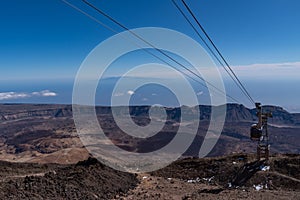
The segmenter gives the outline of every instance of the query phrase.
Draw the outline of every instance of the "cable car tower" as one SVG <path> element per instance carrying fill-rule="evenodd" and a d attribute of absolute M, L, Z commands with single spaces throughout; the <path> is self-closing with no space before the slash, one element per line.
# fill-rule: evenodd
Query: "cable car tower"
<path fill-rule="evenodd" d="M 265 160 L 268 160 L 269 158 L 269 153 L 270 147 L 269 142 L 268 123 L 268 118 L 270 118 L 272 117 L 272 113 L 270 112 L 264 112 L 260 103 L 255 103 L 255 104 L 257 111 L 258 123 L 251 126 L 251 132 L 250 130 L 251 139 L 254 141 L 258 141 L 257 148 L 257 160 L 260 160 L 261 158 L 265 158 Z"/>

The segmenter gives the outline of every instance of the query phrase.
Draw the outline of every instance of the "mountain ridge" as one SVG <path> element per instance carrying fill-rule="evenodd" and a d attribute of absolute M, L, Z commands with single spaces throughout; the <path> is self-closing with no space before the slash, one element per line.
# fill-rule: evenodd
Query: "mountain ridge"
<path fill-rule="evenodd" d="M 0 104 L 0 121 L 15 120 L 23 118 L 32 117 L 68 117 L 72 116 L 72 106 L 67 104 L 4 104 Z M 241 104 L 231 104 L 226 104 L 227 109 L 226 116 L 226 121 L 253 121 L 257 120 L 255 108 L 248 108 Z M 263 110 L 272 112 L 273 116 L 272 121 L 276 123 L 285 124 L 293 124 L 300 125 L 300 113 L 291 113 L 287 111 L 283 108 L 279 106 L 275 106 L 267 105 L 268 106 L 263 106 Z M 142 106 L 129 106 L 130 114 L 134 116 L 139 116 L 147 114 L 149 110 L 150 106 L 146 105 Z M 208 120 L 209 118 L 212 106 L 206 105 L 199 105 L 200 115 L 200 120 Z M 107 106 L 96 106 L 97 113 L 106 114 L 111 113 L 111 107 Z M 168 111 L 174 115 L 178 115 L 178 109 L 181 107 L 163 107 Z M 125 106 L 116 106 L 116 108 L 120 110 L 121 114 L 123 109 L 129 108 Z M 194 107 L 187 107 L 190 109 L 195 109 L 195 105 Z"/>

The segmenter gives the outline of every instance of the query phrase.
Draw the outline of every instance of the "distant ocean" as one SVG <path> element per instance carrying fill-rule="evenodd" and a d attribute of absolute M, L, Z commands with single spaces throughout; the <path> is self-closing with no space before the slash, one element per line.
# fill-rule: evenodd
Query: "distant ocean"
<path fill-rule="evenodd" d="M 27 103 L 50 104 L 71 104 L 72 100 L 73 80 L 47 80 L 31 81 L 28 80 L 24 81 L 0 81 L 0 103 Z M 255 100 L 261 102 L 265 105 L 274 105 L 282 107 L 290 112 L 295 112 L 300 113 L 300 80 L 272 81 L 252 80 L 243 82 Z M 177 106 L 178 102 L 173 94 L 165 88 L 153 85 L 141 89 L 131 97 L 132 99 L 131 104 L 160 104 L 168 106 Z M 101 85 L 98 89 L 96 97 L 96 103 L 102 105 L 106 105 L 110 103 L 111 92 L 116 80 L 112 79 L 108 79 L 101 82 Z M 253 107 L 236 86 L 231 82 L 225 82 L 226 89 L 228 94 L 233 97 L 246 106 L 251 108 Z M 194 83 L 193 84 L 196 93 L 199 94 L 199 104 L 209 104 L 209 95 L 206 89 Z M 43 97 L 42 91 L 48 92 Z M 182 88 L 182 92 L 184 92 L 184 88 Z M 57 95 L 50 95 L 54 93 Z"/>

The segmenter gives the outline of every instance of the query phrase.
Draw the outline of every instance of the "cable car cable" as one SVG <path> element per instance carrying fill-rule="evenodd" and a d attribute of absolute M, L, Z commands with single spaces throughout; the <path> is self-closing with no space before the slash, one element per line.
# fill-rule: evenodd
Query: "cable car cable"
<path fill-rule="evenodd" d="M 178 10 L 184 18 L 192 28 L 205 45 L 209 50 L 215 58 L 224 69 L 230 77 L 235 83 L 239 88 L 247 97 L 248 99 L 248 95 L 244 92 L 242 87 L 241 87 L 239 83 L 234 77 L 228 70 L 224 64 L 218 57 L 212 49 L 201 35 L 199 32 L 192 23 L 187 16 L 179 6 L 176 2 L 175 0 L 172 0 L 173 3 Z"/>
<path fill-rule="evenodd" d="M 224 57 L 214 43 L 208 34 L 205 30 L 204 28 L 196 17 L 192 11 L 189 7 L 184 0 L 181 0 L 184 5 L 193 18 L 195 20 L 199 27 L 208 39 L 215 49 L 224 62 L 236 79 L 239 83 L 243 89 L 243 90 L 246 94 L 250 101 L 255 104 L 255 102 L 247 90 L 237 76 L 228 63 L 225 59 Z"/>
<path fill-rule="evenodd" d="M 197 80 L 185 72 L 180 70 L 169 63 L 158 56 L 152 53 L 148 50 L 142 47 L 136 43 L 132 41 L 130 42 L 134 43 L 137 46 L 142 50 L 153 56 L 163 62 L 176 70 L 181 73 L 182 73 L 194 81 L 198 83 L 207 88 L 209 88 L 205 84 Z M 78 11 L 91 19 L 97 23 L 101 25 L 107 29 L 117 34 L 119 32 L 107 25 L 100 21 L 94 17 L 85 12 L 79 8 L 75 6 L 69 2 L 65 0 L 60 0 L 65 3 L 74 9 Z M 206 81 L 201 77 L 198 77 L 203 81 L 211 85 L 215 90 L 219 91 L 222 95 L 226 96 L 232 100 L 238 103 L 240 103 L 238 100 L 231 96 L 225 93 L 221 90 L 210 83 Z M 128 38 L 123 37 L 124 39 L 128 41 Z"/>
<path fill-rule="evenodd" d="M 196 73 L 191 70 L 187 67 L 182 64 L 175 59 L 170 56 L 161 50 L 156 47 L 152 44 L 137 34 L 135 33 L 124 25 L 100 9 L 95 6 L 91 3 L 85 0 L 82 0 L 83 2 L 98 12 L 102 15 L 109 19 L 109 20 L 113 22 L 124 29 L 128 31 L 133 35 L 153 48 L 157 51 L 165 56 L 188 71 L 197 77 L 220 92 L 224 95 L 237 102 L 240 103 L 239 101 L 238 101 L 234 98 L 228 95 L 218 88 L 209 82 L 207 81 Z M 174 68 L 174 66 L 170 65 L 170 66 Z M 168 62 L 167 64 L 169 65 Z M 193 80 L 195 80 L 194 78 Z M 208 88 L 207 86 L 206 88 Z"/>

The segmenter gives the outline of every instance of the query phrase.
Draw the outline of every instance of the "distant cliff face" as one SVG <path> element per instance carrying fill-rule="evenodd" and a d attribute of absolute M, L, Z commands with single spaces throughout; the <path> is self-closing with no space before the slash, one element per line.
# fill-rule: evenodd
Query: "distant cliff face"
<path fill-rule="evenodd" d="M 256 113 L 256 112 L 243 106 L 244 105 L 232 104 L 228 104 L 227 106 L 226 121 L 230 122 L 245 121 L 253 121 L 257 120 Z"/>
<path fill-rule="evenodd" d="M 14 120 L 27 118 L 36 117 L 71 117 L 72 115 L 72 111 L 71 107 L 67 107 L 63 108 L 52 109 L 40 110 L 33 110 L 20 112 L 7 114 L 1 114 L 0 120 L 3 121 Z"/>
<path fill-rule="evenodd" d="M 0 105 L 0 121 L 5 121 L 23 119 L 35 117 L 71 117 L 72 115 L 72 107 L 69 105 L 37 105 L 19 104 L 13 105 L 15 104 L 4 104 Z"/>
<path fill-rule="evenodd" d="M 72 117 L 72 106 L 68 105 L 19 105 L 7 104 L 9 105 L 2 104 L 0 107 L 0 121 L 5 121 L 29 118 L 34 117 L 52 117 L 56 118 L 61 117 Z M 228 122 L 253 122 L 257 121 L 256 109 L 249 109 L 242 105 L 236 104 L 227 104 L 226 107 L 227 107 L 226 120 Z M 262 108 L 266 112 L 272 112 L 274 118 L 270 118 L 270 123 L 274 124 L 283 125 L 287 125 L 300 126 L 300 114 L 293 114 L 288 112 L 281 107 L 273 106 L 266 106 Z M 129 112 L 133 117 L 142 117 L 149 116 L 149 106 L 129 106 Z M 200 114 L 200 120 L 209 120 L 211 112 L 211 106 L 201 105 L 199 106 Z M 182 112 L 180 108 L 166 108 L 166 111 L 170 119 L 176 120 L 180 119 L 181 113 Z M 111 107 L 96 107 L 97 114 L 102 115 L 111 115 Z M 196 111 L 195 107 L 191 107 L 185 110 L 185 116 L 191 115 Z M 125 109 L 128 109 L 127 107 L 117 107 L 117 113 L 121 115 L 125 113 Z"/>

